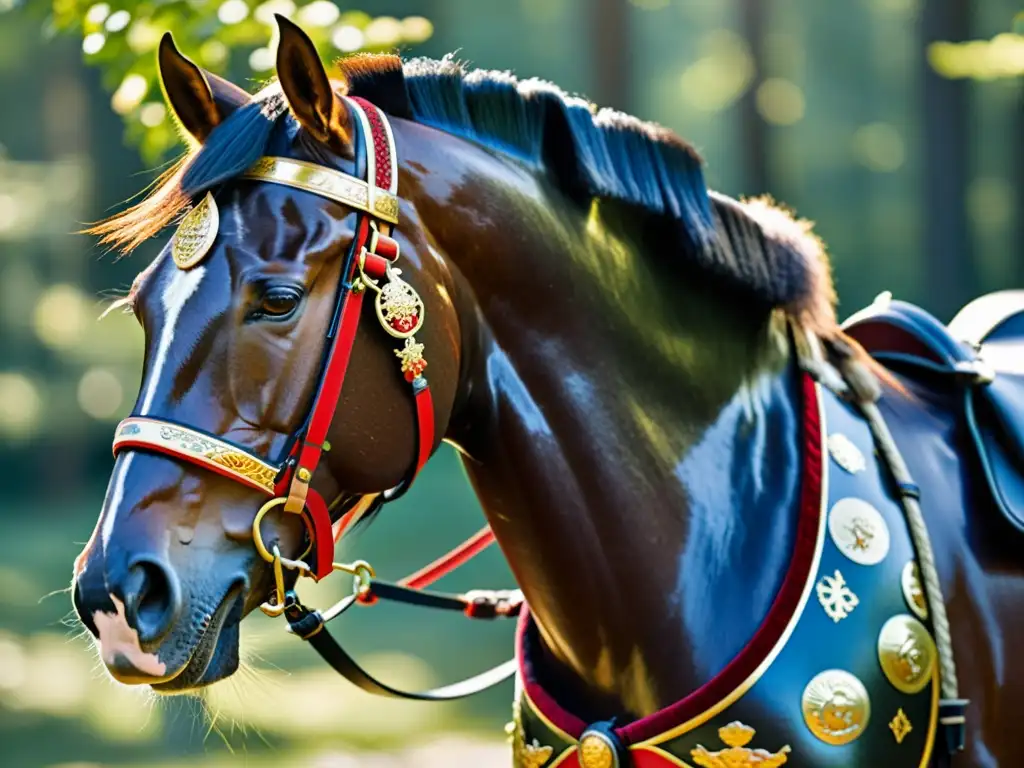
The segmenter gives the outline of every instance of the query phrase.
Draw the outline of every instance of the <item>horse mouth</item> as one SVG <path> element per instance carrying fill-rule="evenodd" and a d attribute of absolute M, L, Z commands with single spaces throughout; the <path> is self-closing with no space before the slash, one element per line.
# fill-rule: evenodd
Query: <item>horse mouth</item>
<path fill-rule="evenodd" d="M 244 590 L 242 584 L 237 584 L 230 589 L 214 611 L 207 616 L 201 627 L 201 632 L 193 647 L 190 657 L 179 673 L 169 680 L 151 684 L 151 688 L 157 693 L 170 695 L 184 693 L 213 683 L 230 675 L 238 666 L 238 639 L 239 625 L 243 616 Z"/>

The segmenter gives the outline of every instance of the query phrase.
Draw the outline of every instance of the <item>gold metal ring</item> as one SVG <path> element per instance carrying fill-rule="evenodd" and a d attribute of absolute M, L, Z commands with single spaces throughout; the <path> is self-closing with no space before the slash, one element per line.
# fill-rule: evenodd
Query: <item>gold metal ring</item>
<path fill-rule="evenodd" d="M 275 583 L 275 594 L 278 602 L 275 604 L 269 600 L 261 604 L 260 608 L 267 616 L 276 617 L 282 615 L 285 610 L 285 589 L 282 562 L 282 558 L 278 548 L 275 544 L 272 558 Z"/>
<path fill-rule="evenodd" d="M 351 563 L 332 563 L 332 570 L 348 573 L 353 576 L 353 590 L 356 595 L 360 597 L 364 597 L 370 593 L 372 585 L 372 581 L 375 577 L 375 571 L 372 565 L 364 560 L 358 560 Z"/>
<path fill-rule="evenodd" d="M 275 557 L 267 549 L 263 541 L 260 529 L 260 525 L 266 514 L 275 508 L 284 504 L 288 501 L 286 497 L 277 497 L 265 503 L 256 514 L 252 528 L 254 544 L 257 551 L 266 562 L 275 563 Z"/>
<path fill-rule="evenodd" d="M 274 558 L 263 542 L 260 526 L 263 518 L 273 509 L 286 503 L 287 497 L 277 497 L 265 503 L 257 513 L 254 519 L 252 531 L 255 549 L 267 563 L 274 563 Z M 309 573 L 311 569 L 302 561 L 312 550 L 312 542 L 304 552 L 295 560 L 282 558 L 283 564 L 287 567 L 298 570 L 305 575 Z"/>

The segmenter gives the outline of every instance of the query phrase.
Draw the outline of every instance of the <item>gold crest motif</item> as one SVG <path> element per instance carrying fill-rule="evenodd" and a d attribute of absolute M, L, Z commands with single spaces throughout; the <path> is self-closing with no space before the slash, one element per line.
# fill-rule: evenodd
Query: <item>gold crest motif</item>
<path fill-rule="evenodd" d="M 375 305 L 378 318 L 387 333 L 397 338 L 410 338 L 422 327 L 425 309 L 422 300 L 412 286 L 398 278 L 402 270 L 389 270 L 389 279 L 377 294 Z"/>
<path fill-rule="evenodd" d="M 753 738 L 756 733 L 755 729 L 738 721 L 734 721 L 718 730 L 719 738 L 728 748 L 714 752 L 710 752 L 700 744 L 690 752 L 693 760 L 700 768 L 775 768 L 787 762 L 791 747 L 786 745 L 776 752 L 771 753 L 763 749 L 751 749 L 746 746 Z"/>
<path fill-rule="evenodd" d="M 863 734 L 870 719 L 870 700 L 866 689 L 858 678 L 844 670 L 832 669 L 818 674 L 808 683 L 803 692 L 801 706 L 806 725 L 817 738 L 831 745 L 845 745 L 855 740 Z"/>
<path fill-rule="evenodd" d="M 275 487 L 276 471 L 242 452 L 238 451 L 192 432 L 166 425 L 160 425 L 159 435 L 162 440 L 177 443 L 180 448 L 199 455 L 248 479 L 270 491 Z"/>
<path fill-rule="evenodd" d="M 188 270 L 200 263 L 205 257 L 214 243 L 219 226 L 219 212 L 212 194 L 207 192 L 203 200 L 190 211 L 182 220 L 173 238 L 171 246 L 172 258 L 179 269 Z"/>
<path fill-rule="evenodd" d="M 912 725 L 903 710 L 899 708 L 896 714 L 889 723 L 889 727 L 892 732 L 897 744 L 901 744 L 904 739 L 912 730 Z"/>
<path fill-rule="evenodd" d="M 618 758 L 612 745 L 604 734 L 594 731 L 589 731 L 582 735 L 578 748 L 578 760 L 582 768 L 618 768 Z"/>
<path fill-rule="evenodd" d="M 878 658 L 885 676 L 896 689 L 904 693 L 913 694 L 920 692 L 930 681 L 934 670 L 937 654 L 934 641 L 927 629 L 919 620 L 907 614 L 902 614 L 890 618 L 883 627 L 878 637 Z"/>
<path fill-rule="evenodd" d="M 526 743 L 525 734 L 521 721 L 520 701 L 516 699 L 513 705 L 513 721 L 506 724 L 505 731 L 511 742 L 513 751 L 513 764 L 518 768 L 541 768 L 551 758 L 553 751 L 553 746 L 541 746 L 535 737 L 530 743 Z"/>
<path fill-rule="evenodd" d="M 918 564 L 912 559 L 904 566 L 901 576 L 901 586 L 905 600 L 909 608 L 919 619 L 924 620 L 928 619 L 928 608 L 923 588 L 919 576 Z"/>
<path fill-rule="evenodd" d="M 890 534 L 884 518 L 876 508 L 867 502 L 857 498 L 848 497 L 840 500 L 832 508 L 829 513 L 828 525 L 830 534 L 837 548 L 848 558 L 861 565 L 874 565 L 882 561 L 888 553 L 890 545 Z"/>
<path fill-rule="evenodd" d="M 816 585 L 816 593 L 819 601 L 828 616 L 836 623 L 847 617 L 859 603 L 859 598 L 847 585 L 841 573 L 837 568 L 833 576 L 825 575 Z"/>
<path fill-rule="evenodd" d="M 830 455 L 837 465 L 851 474 L 856 474 L 866 469 L 866 462 L 863 454 L 849 438 L 840 433 L 834 433 L 828 437 L 827 444 Z"/>

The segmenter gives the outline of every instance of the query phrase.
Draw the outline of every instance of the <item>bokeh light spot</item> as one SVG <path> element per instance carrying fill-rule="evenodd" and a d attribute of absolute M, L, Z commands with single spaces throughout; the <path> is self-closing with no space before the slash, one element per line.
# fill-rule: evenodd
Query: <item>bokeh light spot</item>
<path fill-rule="evenodd" d="M 767 122 L 777 125 L 784 126 L 792 125 L 800 121 L 804 117 L 805 109 L 805 103 L 803 91 L 794 83 L 788 80 L 780 78 L 770 78 L 763 81 L 756 92 L 756 100 L 758 111 Z"/>
<path fill-rule="evenodd" d="M 86 321 L 86 303 L 80 291 L 73 286 L 65 284 L 56 284 L 51 286 L 41 295 L 34 308 L 33 323 L 37 336 L 46 344 L 52 347 L 63 348 L 71 346 L 78 342 L 84 330 Z"/>
<path fill-rule="evenodd" d="M 881 172 L 892 172 L 897 170 L 905 163 L 905 147 L 903 137 L 894 125 L 878 122 L 860 127 L 853 136 L 853 152 L 857 161 L 872 171 Z"/>
<path fill-rule="evenodd" d="M 26 376 L 20 373 L 0 373 L 0 430 L 10 435 L 26 435 L 31 433 L 35 427 L 41 406 L 41 397 L 34 383 Z"/>
<path fill-rule="evenodd" d="M 91 368 L 80 379 L 77 390 L 78 403 L 82 410 L 90 416 L 98 420 L 105 420 L 115 415 L 123 402 L 124 396 L 122 385 L 118 379 L 111 371 L 101 368 Z"/>

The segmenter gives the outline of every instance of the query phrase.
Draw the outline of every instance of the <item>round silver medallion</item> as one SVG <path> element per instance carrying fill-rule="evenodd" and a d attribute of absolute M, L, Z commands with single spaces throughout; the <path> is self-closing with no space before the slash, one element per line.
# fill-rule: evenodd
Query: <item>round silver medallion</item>
<path fill-rule="evenodd" d="M 882 561 L 888 553 L 890 545 L 890 536 L 886 522 L 879 511 L 865 500 L 849 497 L 836 502 L 829 514 L 828 526 L 830 534 L 837 548 L 847 557 L 858 564 L 867 565 L 874 565 Z"/>

